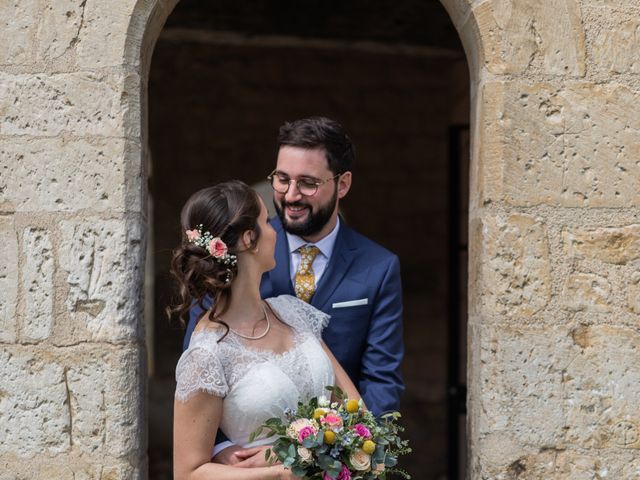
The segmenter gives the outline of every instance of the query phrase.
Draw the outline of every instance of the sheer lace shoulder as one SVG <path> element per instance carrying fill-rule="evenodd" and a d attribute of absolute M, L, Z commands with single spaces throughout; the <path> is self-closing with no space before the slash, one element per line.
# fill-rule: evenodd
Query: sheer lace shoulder
<path fill-rule="evenodd" d="M 283 295 L 267 299 L 267 300 L 274 308 L 285 322 L 295 328 L 310 332 L 320 340 L 322 331 L 329 324 L 330 316 L 294 296 L 288 295 Z"/>
<path fill-rule="evenodd" d="M 182 354 L 176 368 L 176 387 L 175 398 L 185 403 L 191 396 L 200 391 L 220 397 L 225 397 L 229 390 L 225 376 L 223 366 L 220 359 L 216 341 L 218 334 L 211 332 L 199 332 L 192 337 L 192 345 Z M 197 342 L 203 337 L 209 337 L 209 342 Z"/>

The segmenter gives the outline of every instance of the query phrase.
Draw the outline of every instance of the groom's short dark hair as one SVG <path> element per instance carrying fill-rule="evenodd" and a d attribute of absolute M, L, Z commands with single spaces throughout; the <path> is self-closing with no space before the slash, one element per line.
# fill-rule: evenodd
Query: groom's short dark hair
<path fill-rule="evenodd" d="M 336 175 L 352 170 L 355 157 L 355 147 L 343 127 L 337 122 L 325 117 L 311 117 L 284 123 L 280 128 L 278 136 L 278 147 L 291 146 L 310 149 L 317 148 L 325 148 L 329 169 Z"/>

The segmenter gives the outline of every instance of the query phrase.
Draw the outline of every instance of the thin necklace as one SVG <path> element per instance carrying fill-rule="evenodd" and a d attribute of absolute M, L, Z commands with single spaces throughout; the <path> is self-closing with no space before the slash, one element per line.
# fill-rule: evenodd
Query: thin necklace
<path fill-rule="evenodd" d="M 263 319 L 266 319 L 267 325 L 265 330 L 261 335 L 253 336 L 245 335 L 229 327 L 229 331 L 242 338 L 249 340 L 257 340 L 261 339 L 267 335 L 270 330 L 271 325 L 269 317 L 266 309 L 263 303 L 262 307 L 264 315 Z"/>

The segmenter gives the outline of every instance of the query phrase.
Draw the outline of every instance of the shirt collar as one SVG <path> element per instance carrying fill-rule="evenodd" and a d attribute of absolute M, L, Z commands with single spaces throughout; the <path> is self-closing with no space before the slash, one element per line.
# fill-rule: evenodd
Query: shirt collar
<path fill-rule="evenodd" d="M 331 258 L 332 253 L 340 226 L 340 219 L 338 215 L 336 225 L 330 233 L 316 243 L 310 243 L 298 236 L 286 232 L 290 254 L 294 252 L 299 248 L 305 245 L 316 246 L 320 251 L 320 253 L 328 259 Z"/>

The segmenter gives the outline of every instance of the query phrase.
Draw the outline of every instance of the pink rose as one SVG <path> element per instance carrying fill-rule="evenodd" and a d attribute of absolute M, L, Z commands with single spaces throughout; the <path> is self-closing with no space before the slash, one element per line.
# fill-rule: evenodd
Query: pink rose
<path fill-rule="evenodd" d="M 343 463 L 341 471 L 338 476 L 334 479 L 333 477 L 329 476 L 327 472 L 323 472 L 323 480 L 351 480 L 351 474 L 348 468 Z"/>
<path fill-rule="evenodd" d="M 213 257 L 218 258 L 222 258 L 226 255 L 228 250 L 226 245 L 219 237 L 215 237 L 209 244 L 209 251 Z"/>
<path fill-rule="evenodd" d="M 321 419 L 321 423 L 331 428 L 338 428 L 342 427 L 343 422 L 341 417 L 340 416 L 333 413 L 328 413 L 326 416 Z"/>
<path fill-rule="evenodd" d="M 187 230 L 186 233 L 187 238 L 191 243 L 201 237 L 199 231 L 194 229 L 195 230 Z"/>
<path fill-rule="evenodd" d="M 317 433 L 317 431 L 314 427 L 310 426 L 304 426 L 298 433 L 298 439 L 301 444 L 304 440 L 306 438 Z"/>
<path fill-rule="evenodd" d="M 363 438 L 371 438 L 371 434 L 368 428 L 364 425 L 360 423 L 354 426 L 353 429 L 357 435 Z"/>

